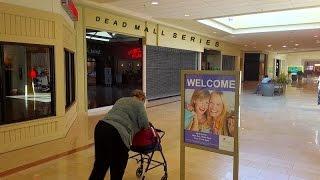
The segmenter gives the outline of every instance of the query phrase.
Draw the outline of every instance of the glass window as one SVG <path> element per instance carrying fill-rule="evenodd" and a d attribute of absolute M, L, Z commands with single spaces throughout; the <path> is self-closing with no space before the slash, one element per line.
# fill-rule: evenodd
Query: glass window
<path fill-rule="evenodd" d="M 68 108 L 71 104 L 72 105 L 75 100 L 75 82 L 74 59 L 74 53 L 70 52 L 66 50 L 65 51 L 65 74 L 66 82 L 66 106 L 64 107 Z"/>
<path fill-rule="evenodd" d="M 0 124 L 6 124 L 51 116 L 55 115 L 54 82 L 53 47 L 37 45 L 27 45 L 7 43 L 0 43 L 0 60 L 1 62 L 0 67 L 1 75 L 0 82 L 1 86 L 0 91 L 0 110 L 1 115 Z"/>
<path fill-rule="evenodd" d="M 130 96 L 130 92 L 135 89 L 142 89 L 142 39 L 119 34 L 115 33 L 92 30 L 87 30 L 86 36 L 87 44 L 87 76 L 88 98 L 88 109 L 90 109 L 113 105 L 120 97 Z"/>

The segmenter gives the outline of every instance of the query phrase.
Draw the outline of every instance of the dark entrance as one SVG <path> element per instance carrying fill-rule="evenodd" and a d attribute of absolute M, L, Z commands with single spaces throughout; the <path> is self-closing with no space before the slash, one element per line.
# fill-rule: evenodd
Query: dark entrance
<path fill-rule="evenodd" d="M 142 89 L 142 39 L 114 33 L 87 29 L 86 37 L 87 43 L 87 76 L 88 98 L 88 109 L 96 108 L 113 105 L 119 98 L 129 96 L 131 91 L 135 89 Z"/>
<path fill-rule="evenodd" d="M 259 81 L 259 67 L 260 61 L 259 63 L 260 55 L 259 53 L 245 53 L 244 71 L 244 80 L 247 81 Z"/>

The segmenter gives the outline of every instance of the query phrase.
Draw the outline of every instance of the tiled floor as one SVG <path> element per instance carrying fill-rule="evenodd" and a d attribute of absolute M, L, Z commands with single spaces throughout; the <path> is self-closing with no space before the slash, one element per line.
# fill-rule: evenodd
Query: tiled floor
<path fill-rule="evenodd" d="M 285 96 L 264 97 L 253 94 L 253 85 L 246 84 L 241 96 L 241 117 L 240 140 L 240 179 L 249 180 L 320 180 L 320 139 L 319 135 L 320 127 L 320 107 L 316 105 L 316 96 L 315 91 L 310 88 L 306 88 L 288 87 Z M 8 180 L 21 179 L 43 179 L 47 180 L 68 179 L 87 179 L 92 167 L 94 157 L 93 148 L 76 153 L 18 173 L 4 178 Z M 148 108 L 148 113 L 151 120 L 155 126 L 161 128 L 167 132 L 163 142 L 164 152 L 169 164 L 169 179 L 175 180 L 179 180 L 179 152 L 180 102 L 176 102 L 164 105 Z M 203 180 L 217 180 L 232 179 L 232 158 L 230 157 L 207 152 L 193 149 L 186 149 L 186 179 Z M 135 177 L 136 165 L 135 160 L 129 161 L 124 179 L 133 180 L 138 178 Z M 163 174 L 162 168 L 158 168 L 147 174 L 147 179 L 160 179 Z"/>

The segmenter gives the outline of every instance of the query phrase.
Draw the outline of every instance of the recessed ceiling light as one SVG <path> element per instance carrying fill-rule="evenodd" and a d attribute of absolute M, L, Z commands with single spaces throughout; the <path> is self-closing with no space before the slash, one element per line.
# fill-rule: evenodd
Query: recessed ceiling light
<path fill-rule="evenodd" d="M 319 36 L 317 35 L 313 36 L 313 37 L 317 38 Z"/>
<path fill-rule="evenodd" d="M 160 3 L 156 1 L 152 1 L 151 4 L 154 5 L 158 5 Z"/>
<path fill-rule="evenodd" d="M 270 47 L 273 45 L 270 44 L 266 46 Z"/>
<path fill-rule="evenodd" d="M 300 45 L 296 43 L 295 46 L 299 46 Z"/>
<path fill-rule="evenodd" d="M 187 17 L 191 16 L 188 14 L 183 15 L 186 17 Z"/>
<path fill-rule="evenodd" d="M 288 46 L 284 45 L 281 47 L 285 48 Z"/>

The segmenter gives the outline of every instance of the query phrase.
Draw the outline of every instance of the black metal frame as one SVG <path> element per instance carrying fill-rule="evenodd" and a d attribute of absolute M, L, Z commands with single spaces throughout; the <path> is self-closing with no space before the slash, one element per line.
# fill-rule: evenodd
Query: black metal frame
<path fill-rule="evenodd" d="M 143 176 L 142 177 L 142 180 L 146 179 L 145 178 L 145 175 L 148 171 L 158 167 L 161 166 L 163 166 L 165 174 L 162 176 L 161 180 L 167 180 L 168 176 L 167 167 L 167 162 L 162 151 L 161 140 L 164 137 L 165 133 L 165 132 L 159 129 L 154 129 L 157 134 L 158 134 L 156 143 L 153 148 L 152 151 L 145 152 L 141 152 L 135 151 L 133 151 L 138 153 L 134 155 L 129 157 L 129 159 L 134 159 L 140 164 L 136 171 L 136 175 L 139 177 Z M 158 150 L 161 154 L 163 161 L 164 162 L 162 162 L 155 160 L 152 159 L 154 154 Z M 144 163 L 148 163 L 144 171 L 143 169 Z M 152 167 L 149 166 L 152 165 Z"/>
<path fill-rule="evenodd" d="M 2 124 L 1 120 L 2 121 L 4 121 L 4 92 L 5 87 L 4 86 L 5 82 L 4 77 L 4 65 L 3 67 L 4 57 L 3 47 L 0 43 L 0 124 Z"/>

